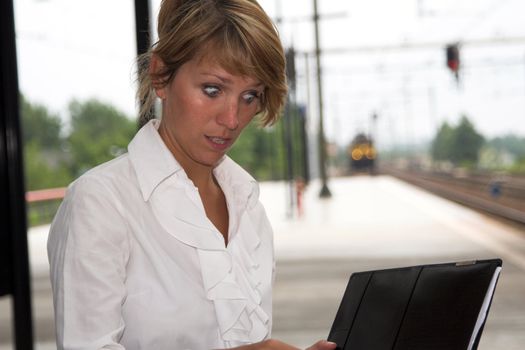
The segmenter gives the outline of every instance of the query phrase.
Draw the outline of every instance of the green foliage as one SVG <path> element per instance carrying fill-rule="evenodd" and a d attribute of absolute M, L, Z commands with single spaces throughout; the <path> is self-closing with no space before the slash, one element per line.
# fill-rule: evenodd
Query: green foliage
<path fill-rule="evenodd" d="M 64 160 L 59 159 L 60 155 L 58 150 L 46 150 L 40 147 L 36 142 L 33 141 L 25 144 L 24 149 L 24 158 L 26 190 L 33 190 L 53 188 L 66 186 L 71 182 L 72 178 L 71 174 Z"/>
<path fill-rule="evenodd" d="M 44 106 L 32 104 L 22 96 L 21 101 L 21 108 L 25 163 L 26 185 L 27 190 L 32 190 L 65 186 L 88 169 L 124 153 L 127 145 L 135 133 L 136 129 L 135 123 L 111 106 L 95 100 L 89 100 L 85 102 L 72 101 L 69 106 L 71 118 L 70 133 L 66 137 L 62 136 L 62 124 L 60 118 L 55 114 L 50 113 Z"/>
<path fill-rule="evenodd" d="M 56 115 L 51 113 L 43 106 L 36 104 L 32 104 L 21 95 L 21 107 L 22 129 L 24 148 L 24 163 L 26 190 L 33 190 L 65 186 L 71 181 L 72 177 L 68 170 L 63 151 L 64 140 L 61 135 L 62 125 L 60 118 Z"/>
<path fill-rule="evenodd" d="M 479 152 L 484 143 L 484 137 L 476 131 L 472 123 L 464 116 L 463 116 L 459 124 L 456 128 L 453 135 L 452 143 L 454 150 L 451 154 L 451 159 L 454 164 L 470 165 L 474 165 L 477 163 Z"/>
<path fill-rule="evenodd" d="M 445 160 L 449 160 L 451 153 L 453 153 L 452 145 L 454 136 L 454 130 L 447 122 L 443 123 L 438 132 L 432 143 L 431 150 L 431 154 L 434 160 L 438 160 L 442 161 Z"/>
<path fill-rule="evenodd" d="M 513 163 L 508 170 L 512 173 L 514 174 L 521 175 L 525 175 L 525 157 L 522 157 Z"/>
<path fill-rule="evenodd" d="M 455 165 L 467 166 L 472 166 L 477 163 L 480 151 L 484 143 L 484 139 L 482 135 L 477 132 L 472 123 L 463 115 L 457 127 L 452 127 L 445 123 L 441 126 L 432 143 L 431 153 L 434 160 L 443 161 L 449 161 Z"/>
<path fill-rule="evenodd" d="M 136 124 L 120 112 L 110 105 L 92 99 L 82 103 L 77 101 L 72 101 L 69 106 L 69 110 L 71 117 L 71 132 L 68 138 L 68 145 L 71 156 L 74 161 L 71 164 L 71 170 L 75 178 L 94 166 L 109 160 L 125 152 L 126 148 L 136 131 Z"/>
<path fill-rule="evenodd" d="M 62 201 L 60 200 L 50 200 L 48 201 L 42 201 L 38 202 L 28 203 L 27 208 L 27 217 L 28 223 L 30 227 L 47 224 L 51 222 L 57 211 Z"/>
<path fill-rule="evenodd" d="M 292 177 L 300 176 L 304 178 L 304 155 L 301 129 L 303 127 L 301 123 L 303 117 L 300 114 L 299 108 L 295 106 L 287 106 L 285 114 L 278 123 L 271 127 L 263 128 L 257 125 L 257 122 L 253 122 L 247 126 L 234 146 L 229 152 L 229 156 L 233 159 L 254 176 L 258 181 L 273 180 L 279 180 L 288 178 L 288 172 L 291 166 Z"/>
<path fill-rule="evenodd" d="M 525 174 L 525 138 L 514 135 L 507 135 L 505 136 L 497 137 L 487 142 L 482 151 L 482 157 L 480 161 L 482 168 L 491 170 L 504 171 L 517 174 Z"/>
<path fill-rule="evenodd" d="M 525 158 L 525 137 L 521 137 L 514 135 L 504 135 L 506 136 L 497 137 L 493 139 L 488 142 L 488 146 L 495 149 L 499 151 L 504 151 L 518 158 Z"/>
<path fill-rule="evenodd" d="M 45 149 L 55 149 L 60 147 L 62 143 L 61 132 L 62 124 L 58 115 L 50 113 L 45 106 L 37 104 L 33 104 L 26 100 L 22 94 L 20 100 L 20 111 L 22 118 L 22 131 L 24 144 L 29 143 L 33 143 Z"/>
<path fill-rule="evenodd" d="M 228 154 L 233 159 L 251 174 L 259 180 L 269 180 L 282 178 L 283 173 L 282 150 L 281 144 L 282 140 L 279 134 L 279 127 L 274 127 L 265 129 L 252 122 L 245 129 Z"/>
<path fill-rule="evenodd" d="M 111 106 L 95 100 L 91 100 L 84 102 L 72 101 L 69 107 L 71 118 L 71 126 L 69 135 L 63 136 L 62 122 L 58 115 L 49 112 L 46 107 L 31 103 L 21 96 L 21 112 L 24 149 L 24 159 L 26 190 L 35 190 L 67 186 L 72 180 L 86 170 L 123 153 L 136 130 L 136 125 L 123 114 Z M 28 207 L 28 221 L 31 226 L 50 222 L 60 202 L 55 200 L 42 202 L 30 203 Z"/>

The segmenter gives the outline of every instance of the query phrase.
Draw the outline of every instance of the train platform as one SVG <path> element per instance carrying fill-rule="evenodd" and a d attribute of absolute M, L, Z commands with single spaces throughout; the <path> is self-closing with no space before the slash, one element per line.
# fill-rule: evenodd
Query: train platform
<path fill-rule="evenodd" d="M 261 198 L 274 228 L 277 263 L 277 275 L 274 292 L 274 323 L 273 336 L 303 348 L 317 340 L 327 336 L 350 274 L 357 271 L 431 263 L 500 257 L 505 263 L 479 349 L 521 350 L 525 341 L 525 232 L 522 227 L 507 224 L 493 218 L 438 197 L 389 176 L 356 176 L 331 179 L 328 184 L 333 195 L 330 199 L 318 199 L 319 184 L 316 180 L 307 187 L 302 200 L 302 216 L 287 207 L 289 186 L 281 182 L 261 182 Z M 45 248 L 48 227 L 38 227 L 29 231 L 36 346 L 37 350 L 55 349 L 51 297 Z M 0 350 L 11 349 L 9 320 L 10 310 L 9 302 L 5 298 L 0 301 Z"/>

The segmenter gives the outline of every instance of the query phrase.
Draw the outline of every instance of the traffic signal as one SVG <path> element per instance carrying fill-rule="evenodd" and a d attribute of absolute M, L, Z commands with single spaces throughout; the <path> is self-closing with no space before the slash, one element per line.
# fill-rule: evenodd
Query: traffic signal
<path fill-rule="evenodd" d="M 460 59 L 459 52 L 459 48 L 458 44 L 449 44 L 451 45 L 447 45 L 446 50 L 447 67 L 450 69 L 455 76 L 457 80 L 459 79 Z"/>

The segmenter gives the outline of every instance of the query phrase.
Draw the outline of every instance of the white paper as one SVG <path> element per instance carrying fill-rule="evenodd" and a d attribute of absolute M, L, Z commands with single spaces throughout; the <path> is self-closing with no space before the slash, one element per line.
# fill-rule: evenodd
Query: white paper
<path fill-rule="evenodd" d="M 478 333 L 486 318 L 488 309 L 493 295 L 498 277 L 501 271 L 501 267 L 497 267 L 495 271 L 488 289 L 482 306 L 479 313 L 478 318 L 475 325 L 472 336 L 469 343 L 468 350 L 472 350 L 474 343 Z"/>

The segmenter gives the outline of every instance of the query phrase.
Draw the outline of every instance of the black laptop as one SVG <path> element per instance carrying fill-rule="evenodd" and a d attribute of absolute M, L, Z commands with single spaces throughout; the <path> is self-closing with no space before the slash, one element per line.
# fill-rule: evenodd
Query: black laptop
<path fill-rule="evenodd" d="M 339 350 L 470 350 L 477 349 L 503 262 L 499 259 L 425 265 L 354 273 L 351 276 L 327 340 L 337 343 Z"/>

